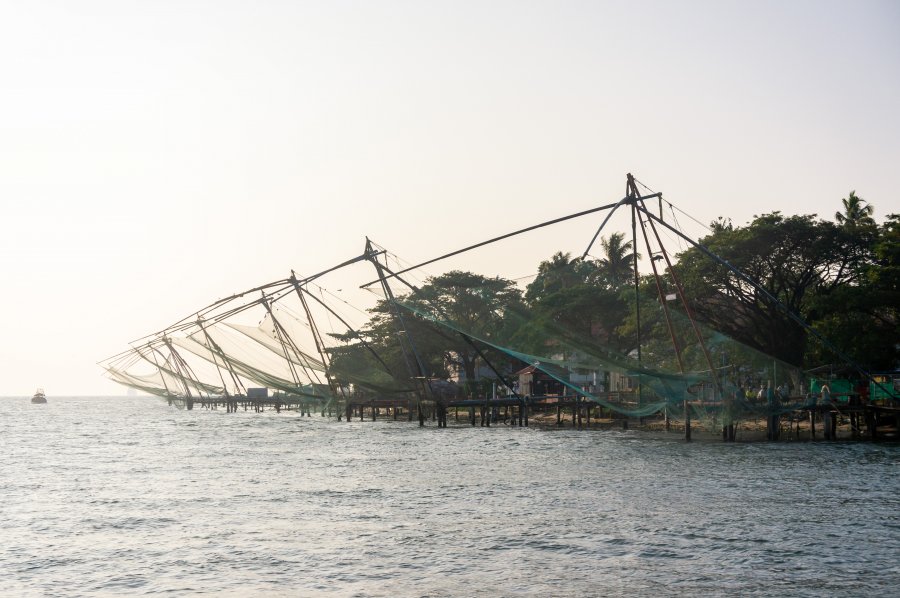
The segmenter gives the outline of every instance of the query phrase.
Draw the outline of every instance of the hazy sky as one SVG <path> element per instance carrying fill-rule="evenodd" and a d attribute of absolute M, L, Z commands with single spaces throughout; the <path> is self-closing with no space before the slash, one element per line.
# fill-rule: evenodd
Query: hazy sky
<path fill-rule="evenodd" d="M 127 348 L 128 341 L 159 329 L 220 297 L 297 272 L 310 274 L 361 252 L 366 234 L 410 261 L 417 261 L 524 226 L 620 199 L 627 171 L 705 223 L 722 214 L 739 224 L 771 210 L 832 216 L 851 189 L 876 206 L 876 220 L 900 209 L 900 3 L 895 1 L 727 2 L 464 2 L 68 1 L 8 0 L 0 4 L 0 395 L 28 395 L 40 384 L 53 394 L 121 394 L 124 389 L 102 378 L 96 362 Z M 467 258 L 454 266 L 526 275 L 557 249 L 582 251 L 600 218 L 569 238 Z"/>

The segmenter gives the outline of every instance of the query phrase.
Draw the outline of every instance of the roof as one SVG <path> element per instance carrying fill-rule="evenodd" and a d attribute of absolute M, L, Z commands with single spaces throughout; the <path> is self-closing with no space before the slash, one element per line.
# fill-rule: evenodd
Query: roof
<path fill-rule="evenodd" d="M 534 373 L 537 369 L 535 365 L 530 365 L 514 373 L 513 375 L 517 376 L 530 374 Z"/>

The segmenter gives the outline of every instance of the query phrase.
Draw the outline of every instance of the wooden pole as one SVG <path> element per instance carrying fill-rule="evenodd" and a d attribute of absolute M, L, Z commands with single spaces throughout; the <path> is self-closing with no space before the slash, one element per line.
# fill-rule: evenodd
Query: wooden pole
<path fill-rule="evenodd" d="M 691 442 L 691 418 L 689 402 L 686 398 L 684 404 L 685 434 L 685 442 Z"/>

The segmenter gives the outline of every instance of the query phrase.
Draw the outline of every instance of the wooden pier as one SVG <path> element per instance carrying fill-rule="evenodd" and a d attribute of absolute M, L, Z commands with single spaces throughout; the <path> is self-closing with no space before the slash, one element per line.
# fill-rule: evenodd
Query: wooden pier
<path fill-rule="evenodd" d="M 294 411 L 307 418 L 314 412 L 341 420 L 375 421 L 386 418 L 396 421 L 436 421 L 439 427 L 447 427 L 448 411 L 453 409 L 454 423 L 485 428 L 494 425 L 527 427 L 537 419 L 539 426 L 569 427 L 576 429 L 608 429 L 617 426 L 627 430 L 631 425 L 652 430 L 680 430 L 689 441 L 691 429 L 699 424 L 687 418 L 675 420 L 662 413 L 646 418 L 629 418 L 583 397 L 561 396 L 470 398 L 441 401 L 430 400 L 417 403 L 414 398 L 350 397 L 344 401 L 327 401 L 323 398 L 275 395 L 263 398 L 250 398 L 243 396 L 168 399 L 168 403 L 192 410 L 196 408 L 211 410 L 266 412 Z M 761 412 L 755 420 L 746 418 L 722 426 L 722 441 L 735 442 L 741 429 L 750 438 L 760 437 L 764 430 L 766 440 L 854 440 L 875 441 L 898 438 L 900 423 L 900 407 L 854 402 L 831 402 L 822 404 L 788 406 L 776 414 L 765 415 Z M 689 404 L 709 412 L 728 409 L 726 404 L 697 401 Z"/>

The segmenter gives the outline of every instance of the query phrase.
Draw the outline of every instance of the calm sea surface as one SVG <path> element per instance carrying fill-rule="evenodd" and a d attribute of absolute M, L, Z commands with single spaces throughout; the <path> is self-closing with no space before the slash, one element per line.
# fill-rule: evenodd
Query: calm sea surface
<path fill-rule="evenodd" d="M 543 431 L 532 428 L 417 428 L 414 422 L 340 422 L 291 414 L 177 410 L 154 398 L 49 398 L 49 405 L 31 405 L 28 398 L 0 400 L 0 596 L 214 595 L 239 596 L 541 596 L 658 595 L 895 596 L 900 586 L 900 446 L 862 443 L 682 444 L 679 439 L 617 431 Z"/>

